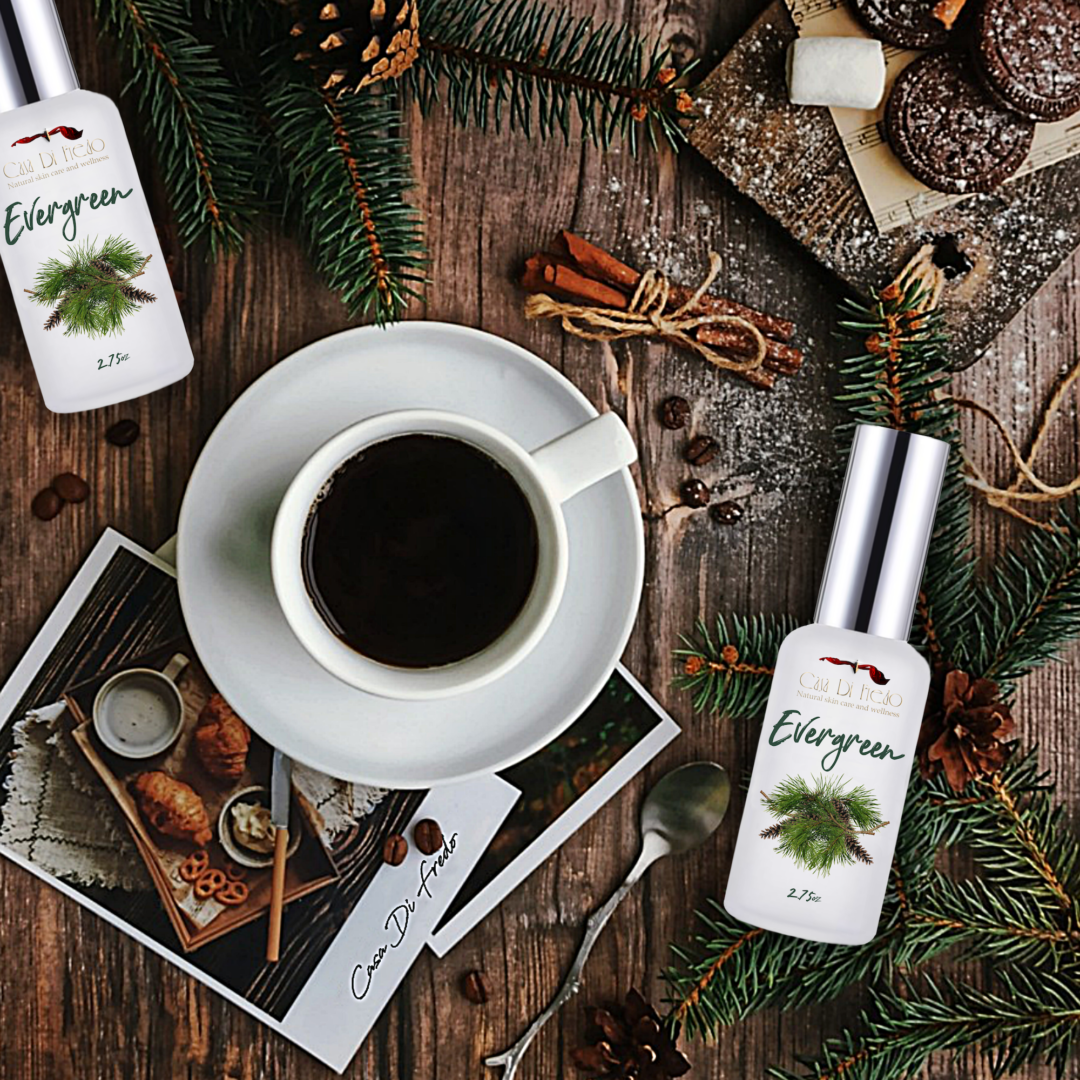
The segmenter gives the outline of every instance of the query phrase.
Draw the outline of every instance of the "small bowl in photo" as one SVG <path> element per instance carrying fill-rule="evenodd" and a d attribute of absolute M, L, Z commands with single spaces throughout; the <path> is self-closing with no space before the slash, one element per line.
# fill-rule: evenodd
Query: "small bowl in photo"
<path fill-rule="evenodd" d="M 267 852 L 259 851 L 245 843 L 239 835 L 234 808 L 243 805 L 259 807 L 269 812 L 270 794 L 268 787 L 260 784 L 237 791 L 227 799 L 220 812 L 217 824 L 219 840 L 230 859 L 242 866 L 260 870 L 272 866 L 274 860 L 273 847 L 273 833 L 271 832 Z M 289 857 L 293 856 L 299 847 L 302 838 L 300 821 L 295 802 L 290 799 L 289 843 L 286 850 Z"/>

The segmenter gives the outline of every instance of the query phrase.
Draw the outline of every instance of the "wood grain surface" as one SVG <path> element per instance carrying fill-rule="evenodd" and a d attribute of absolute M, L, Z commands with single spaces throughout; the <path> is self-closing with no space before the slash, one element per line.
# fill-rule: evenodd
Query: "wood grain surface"
<path fill-rule="evenodd" d="M 480 1058 L 514 1040 L 552 994 L 578 942 L 583 920 L 622 876 L 635 854 L 636 809 L 644 788 L 675 763 L 712 757 L 740 777 L 750 766 L 758 726 L 693 716 L 685 696 L 671 689 L 671 649 L 696 617 L 723 611 L 775 611 L 809 619 L 834 507 L 830 333 L 839 286 L 800 246 L 693 152 L 631 155 L 460 131 L 441 115 L 422 122 L 411 113 L 407 123 L 420 178 L 415 197 L 427 220 L 434 283 L 410 315 L 479 325 L 534 350 L 572 378 L 596 405 L 624 415 L 640 446 L 639 482 L 648 557 L 642 609 L 624 660 L 686 728 L 682 737 L 441 962 L 424 954 L 346 1073 L 365 1080 L 449 1080 L 486 1075 Z M 152 548 L 172 533 L 187 478 L 203 441 L 236 395 L 289 351 L 348 324 L 295 245 L 271 229 L 237 258 L 210 266 L 198 252 L 176 253 L 177 284 L 197 360 L 187 381 L 136 403 L 82 415 L 53 416 L 41 403 L 8 290 L 0 294 L 0 568 L 0 672 L 6 676 L 104 526 L 111 524 Z M 21 869 L 0 860 L 0 1080 L 313 1079 L 333 1075 L 309 1056 Z M 797 320 L 810 359 L 802 373 L 769 393 L 723 378 L 698 360 L 661 345 L 592 346 L 564 336 L 555 326 L 526 324 L 511 276 L 521 259 L 567 226 L 624 255 L 696 277 L 711 247 L 725 256 L 720 286 L 728 295 Z M 653 991 L 672 942 L 693 931 L 692 907 L 722 891 L 742 803 L 738 799 L 714 844 L 692 856 L 659 864 L 622 907 L 592 954 L 580 1003 L 609 999 L 635 985 Z M 1073 255 L 1013 320 L 980 363 L 957 379 L 960 389 L 1000 410 L 1019 437 L 1025 436 L 1062 367 L 1077 358 L 1080 259 Z M 689 1048 L 702 1080 L 756 1075 L 814 1049 L 866 1003 L 857 987 L 838 1001 L 793 1014 L 763 1013 L 725 1032 L 717 1046 Z M 582 1 L 581 9 L 630 23 L 713 65 L 759 14 L 760 0 Z M 1074 819 L 1080 782 L 1075 745 L 1079 659 L 1074 652 L 1025 683 L 1016 710 L 1021 735 L 1038 743 Z M 748 509 L 737 527 L 720 528 L 705 513 L 671 508 L 688 469 L 680 455 L 682 436 L 661 429 L 655 411 L 671 392 L 683 393 L 694 405 L 694 430 L 713 433 L 723 451 L 700 476 Z M 112 45 L 99 39 L 88 3 L 61 0 L 62 14 L 85 87 L 116 95 L 123 81 Z M 574 1076 L 567 1054 L 585 1026 L 576 1004 L 536 1040 L 522 1080 Z M 92 498 L 44 525 L 29 515 L 29 500 L 55 474 L 71 468 L 92 480 Z M 1071 402 L 1055 431 L 1042 470 L 1059 481 L 1076 467 L 1077 415 Z M 985 425 L 969 429 L 971 452 L 992 475 L 1007 479 L 1004 460 Z M 987 553 L 1019 534 L 1011 521 L 985 511 L 978 517 L 978 542 Z M 119 417 L 137 418 L 145 434 L 127 451 L 106 445 L 102 433 Z M 486 971 L 493 993 L 484 1008 L 464 1001 L 458 980 L 473 967 Z M 930 1077 L 989 1077 L 985 1061 L 933 1061 Z M 170 221 L 150 160 L 135 142 L 159 224 Z"/>

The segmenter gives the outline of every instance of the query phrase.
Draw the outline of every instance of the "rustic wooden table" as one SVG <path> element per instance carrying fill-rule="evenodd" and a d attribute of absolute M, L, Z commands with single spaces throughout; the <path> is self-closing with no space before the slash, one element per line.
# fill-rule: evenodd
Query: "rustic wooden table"
<path fill-rule="evenodd" d="M 625 661 L 685 727 L 685 735 L 442 961 L 423 955 L 357 1056 L 347 1075 L 395 1080 L 484 1076 L 480 1058 L 512 1041 L 550 996 L 577 945 L 583 920 L 632 862 L 638 800 L 649 781 L 680 761 L 713 757 L 738 777 L 750 764 L 758 726 L 693 715 L 686 697 L 671 688 L 671 649 L 697 616 L 763 610 L 809 618 L 836 498 L 830 469 L 830 331 L 838 289 L 802 250 L 691 152 L 640 156 L 462 132 L 438 115 L 422 123 L 413 113 L 409 126 L 433 262 L 433 286 L 409 315 L 465 323 L 501 334 L 539 353 L 574 380 L 596 405 L 624 416 L 640 445 L 639 483 L 648 556 L 644 597 Z M 81 415 L 55 416 L 42 406 L 8 289 L 0 290 L 0 430 L 3 440 L 0 531 L 0 674 L 7 675 L 102 529 L 109 524 L 152 548 L 173 532 L 187 477 L 204 440 L 238 393 L 288 352 L 348 324 L 293 242 L 273 233 L 253 241 L 241 257 L 212 265 L 196 252 L 178 253 L 175 273 L 198 363 L 187 381 L 130 405 Z M 104 922 L 16 867 L 0 860 L 0 1079 L 329 1077 L 329 1070 Z M 797 320 L 811 362 L 770 394 L 724 378 L 696 360 L 661 346 L 599 347 L 569 339 L 553 326 L 526 324 L 511 276 L 521 258 L 566 225 L 638 258 L 697 276 L 709 246 L 724 254 L 723 292 Z M 736 804 L 715 843 L 699 854 L 661 864 L 620 910 L 589 961 L 583 1001 L 606 1000 L 634 986 L 654 988 L 672 942 L 692 931 L 691 908 L 722 891 L 740 809 Z M 959 386 L 1000 410 L 1023 438 L 1061 367 L 1075 361 L 1080 324 L 1079 255 L 1066 262 Z M 768 1012 L 725 1032 L 717 1047 L 692 1047 L 697 1077 L 752 1076 L 814 1049 L 862 1004 L 853 990 L 838 1002 L 788 1016 Z M 1056 770 L 1062 798 L 1074 809 L 1080 783 L 1073 746 L 1080 660 L 1075 653 L 1026 682 L 1016 711 L 1022 736 L 1040 743 L 1043 763 Z M 583 4 L 668 39 L 710 67 L 753 19 L 761 0 L 702 0 L 694 4 Z M 703 476 L 748 507 L 736 528 L 720 528 L 703 513 L 668 509 L 684 472 L 678 439 L 655 421 L 660 400 L 676 390 L 694 402 L 695 426 L 717 436 L 723 451 Z M 122 82 L 113 45 L 98 39 L 89 4 L 62 0 L 62 14 L 85 87 L 117 96 Z M 527 1080 L 574 1075 L 567 1056 L 584 1023 L 573 1006 L 539 1038 L 521 1075 Z M 91 500 L 47 524 L 29 515 L 29 500 L 55 474 L 70 468 L 91 479 Z M 1072 476 L 1078 420 L 1069 409 L 1055 432 L 1047 472 Z M 494 993 L 484 1009 L 465 1003 L 456 985 L 462 973 L 478 966 L 488 973 Z M 116 453 L 102 439 L 108 424 L 130 415 L 145 432 L 129 453 Z M 990 471 L 1003 477 L 1004 463 L 983 426 L 972 426 L 969 445 Z M 1006 518 L 982 513 L 978 541 L 989 551 L 1016 531 Z M 986 1064 L 971 1058 L 959 1067 L 936 1061 L 933 1076 L 988 1076 Z M 156 218 L 170 220 L 160 189 L 151 189 Z M 153 165 L 144 151 L 139 162 L 152 185 Z"/>

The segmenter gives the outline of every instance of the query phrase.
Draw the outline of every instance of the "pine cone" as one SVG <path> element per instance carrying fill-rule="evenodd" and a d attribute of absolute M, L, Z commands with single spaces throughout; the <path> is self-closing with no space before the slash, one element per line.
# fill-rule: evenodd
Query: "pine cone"
<path fill-rule="evenodd" d="M 299 45 L 296 59 L 309 65 L 316 75 L 320 87 L 338 97 L 385 79 L 397 78 L 415 61 L 419 47 L 419 16 L 416 0 L 337 0 L 333 2 L 311 4 L 310 0 L 300 8 L 311 12 L 298 18 L 290 32 Z"/>
<path fill-rule="evenodd" d="M 590 1073 L 595 1078 L 610 1078 L 614 1080 L 667 1080 L 685 1075 L 691 1068 L 690 1062 L 676 1047 L 655 1010 L 637 990 L 630 990 L 623 1004 L 589 1010 L 589 1029 L 585 1032 L 590 1044 L 571 1051 L 571 1060 L 579 1071 Z"/>
<path fill-rule="evenodd" d="M 52 311 L 44 322 L 43 329 L 47 331 L 51 330 L 60 324 L 62 317 L 62 307 L 58 306 Z"/>
<path fill-rule="evenodd" d="M 974 679 L 962 670 L 955 669 L 933 679 L 917 748 L 921 772 L 924 778 L 929 778 L 944 770 L 948 783 L 955 792 L 961 792 L 970 780 L 1000 771 L 1011 750 L 1003 741 L 1013 733 L 1015 727 L 1009 707 L 999 700 L 998 686 L 989 679 Z"/>
<path fill-rule="evenodd" d="M 769 840 L 777 838 L 783 830 L 784 821 L 778 821 L 768 826 L 759 833 L 761 838 Z"/>
<path fill-rule="evenodd" d="M 114 279 L 118 279 L 119 275 L 115 269 L 103 258 L 98 258 L 91 261 L 91 265 L 103 275 Z"/>
<path fill-rule="evenodd" d="M 845 844 L 848 852 L 854 859 L 867 865 L 872 865 L 873 859 L 856 836 L 849 834 L 845 837 Z"/>
<path fill-rule="evenodd" d="M 138 304 L 146 304 L 156 302 L 156 295 L 130 284 L 125 284 L 120 291 L 128 300 Z"/>

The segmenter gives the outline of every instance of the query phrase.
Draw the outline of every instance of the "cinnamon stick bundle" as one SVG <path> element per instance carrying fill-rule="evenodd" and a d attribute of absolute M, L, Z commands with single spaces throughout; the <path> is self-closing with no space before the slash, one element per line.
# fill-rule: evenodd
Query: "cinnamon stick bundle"
<path fill-rule="evenodd" d="M 548 294 L 585 306 L 621 312 L 628 310 L 644 274 L 592 243 L 564 229 L 557 235 L 550 252 L 538 252 L 527 259 L 521 281 L 522 288 L 533 294 Z M 798 371 L 804 359 L 802 351 L 789 344 L 794 332 L 794 324 L 787 320 L 761 312 L 726 298 L 705 294 L 685 313 L 691 316 L 732 317 L 742 325 L 700 325 L 693 331 L 693 339 L 724 356 L 737 360 L 755 356 L 760 337 L 764 338 L 764 352 L 759 366 L 742 368 L 735 373 L 754 384 L 766 388 L 773 386 L 777 375 L 791 375 Z M 695 291 L 684 286 L 671 285 L 667 294 L 666 311 L 678 311 L 694 298 Z"/>

